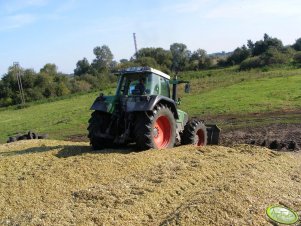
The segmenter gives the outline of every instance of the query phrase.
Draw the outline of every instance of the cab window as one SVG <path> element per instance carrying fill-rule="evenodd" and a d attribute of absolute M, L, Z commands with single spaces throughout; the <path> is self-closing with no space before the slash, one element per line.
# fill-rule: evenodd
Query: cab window
<path fill-rule="evenodd" d="M 170 97 L 170 90 L 169 83 L 168 79 L 161 77 L 160 77 L 161 93 L 162 96 Z"/>

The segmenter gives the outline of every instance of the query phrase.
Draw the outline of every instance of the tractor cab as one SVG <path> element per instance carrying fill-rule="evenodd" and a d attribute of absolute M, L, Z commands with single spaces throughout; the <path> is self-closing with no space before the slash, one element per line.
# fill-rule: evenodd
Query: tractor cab
<path fill-rule="evenodd" d="M 120 72 L 120 74 L 117 91 L 116 95 L 119 96 L 147 95 L 159 95 L 164 96 L 170 98 L 170 91 L 169 84 L 170 76 L 164 73 L 154 69 L 145 67 L 136 67 L 132 68 L 129 68 L 125 70 Z"/>

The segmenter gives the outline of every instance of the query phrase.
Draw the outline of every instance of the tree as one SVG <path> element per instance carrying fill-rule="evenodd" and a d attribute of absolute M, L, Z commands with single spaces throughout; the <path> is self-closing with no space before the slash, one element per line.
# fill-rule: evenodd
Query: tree
<path fill-rule="evenodd" d="M 301 65 L 301 52 L 296 52 L 294 56 L 294 62 L 300 65 Z"/>
<path fill-rule="evenodd" d="M 140 66 L 134 59 L 130 61 L 125 59 L 121 59 L 123 60 L 120 60 L 120 62 L 117 66 L 116 68 L 117 70 L 126 68 L 131 67 Z"/>
<path fill-rule="evenodd" d="M 90 64 L 86 58 L 82 58 L 84 59 L 78 61 L 76 65 L 76 69 L 74 69 L 74 74 L 79 76 L 85 74 L 87 74 L 89 72 L 90 68 Z"/>
<path fill-rule="evenodd" d="M 165 50 L 162 48 L 143 48 L 139 50 L 136 55 L 136 59 L 139 60 L 139 58 L 145 57 L 149 57 L 153 58 L 156 62 L 158 64 L 162 67 L 170 68 L 172 63 L 172 55 L 170 51 L 169 50 Z"/>
<path fill-rule="evenodd" d="M 127 59 L 120 59 L 120 63 L 128 63 L 130 61 Z"/>
<path fill-rule="evenodd" d="M 139 58 L 135 61 L 138 65 L 142 66 L 146 66 L 156 68 L 158 68 L 158 65 L 155 59 L 151 57 L 141 57 Z"/>
<path fill-rule="evenodd" d="M 35 87 L 34 86 L 34 83 L 37 77 L 37 75 L 33 69 L 26 69 L 23 73 L 22 80 L 22 84 L 24 89 L 31 88 Z"/>
<path fill-rule="evenodd" d="M 260 57 L 265 65 L 278 64 L 283 64 L 288 62 L 289 58 L 288 54 L 285 54 L 280 51 L 280 50 L 275 47 L 269 47 L 267 51 L 263 54 Z"/>
<path fill-rule="evenodd" d="M 252 54 L 254 56 L 258 56 L 262 54 L 267 51 L 270 47 L 273 47 L 279 50 L 282 50 L 283 48 L 283 46 L 282 41 L 276 38 L 273 38 L 269 36 L 266 34 L 264 34 L 264 39 L 259 41 L 255 42 L 254 47 Z"/>
<path fill-rule="evenodd" d="M 44 67 L 40 69 L 40 73 L 43 74 L 50 75 L 48 76 L 53 76 L 57 75 L 58 71 L 57 73 L 57 66 L 55 64 L 47 63 L 48 64 L 44 65 Z"/>
<path fill-rule="evenodd" d="M 189 60 L 190 54 L 191 54 L 186 45 L 181 43 L 175 43 L 170 46 L 170 50 L 172 55 L 172 66 L 171 66 L 173 71 L 183 71 L 187 65 Z"/>
<path fill-rule="evenodd" d="M 98 46 L 93 49 L 93 53 L 94 53 L 96 57 L 93 61 L 92 64 L 93 70 L 94 68 L 96 72 L 105 72 L 109 71 L 110 67 L 111 64 L 113 59 L 113 55 L 109 47 L 105 45 L 104 45 L 100 47 Z"/>
<path fill-rule="evenodd" d="M 295 45 L 294 43 L 292 47 L 297 51 L 301 51 L 301 38 L 300 38 L 296 40 Z"/>
<path fill-rule="evenodd" d="M 197 70 L 206 68 L 211 66 L 212 65 L 212 61 L 210 57 L 209 58 L 206 51 L 202 49 L 198 49 L 191 54 L 190 59 L 190 68 L 194 70 Z"/>
<path fill-rule="evenodd" d="M 156 61 L 159 65 L 164 66 L 167 68 L 170 68 L 172 64 L 172 55 L 171 51 L 167 50 L 165 50 L 162 48 L 156 48 L 155 51 L 155 55 L 154 57 Z"/>
<path fill-rule="evenodd" d="M 248 40 L 247 42 L 247 46 L 251 52 L 252 53 L 255 45 L 254 44 L 252 41 L 253 40 Z"/>
<path fill-rule="evenodd" d="M 249 51 L 245 45 L 244 45 L 240 48 L 241 47 L 236 48 L 229 58 L 227 59 L 228 63 L 228 65 L 232 65 L 239 64 L 250 56 L 250 52 Z"/>

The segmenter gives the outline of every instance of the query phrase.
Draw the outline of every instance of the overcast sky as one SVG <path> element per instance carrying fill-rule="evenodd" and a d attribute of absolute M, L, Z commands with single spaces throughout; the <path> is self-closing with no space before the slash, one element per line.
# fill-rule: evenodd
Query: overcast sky
<path fill-rule="evenodd" d="M 55 63 L 61 72 L 72 73 L 77 61 L 85 57 L 91 62 L 94 57 L 92 48 L 105 44 L 109 46 L 116 60 L 124 58 L 128 59 L 134 54 L 133 33 L 136 33 L 138 48 L 149 47 L 162 47 L 169 50 L 169 45 L 176 42 L 185 43 L 192 52 L 200 47 L 210 53 L 224 51 L 230 51 L 246 43 L 248 39 L 255 41 L 263 38 L 263 34 L 267 32 L 270 36 L 280 38 L 285 45 L 294 43 L 296 39 L 301 38 L 301 0 L 295 0 L 154 0 L 150 1 L 142 0 L 26 0 L 0 0 L 0 76 L 7 72 L 7 68 L 17 60 L 23 68 L 32 68 L 37 71 L 47 63 Z"/>

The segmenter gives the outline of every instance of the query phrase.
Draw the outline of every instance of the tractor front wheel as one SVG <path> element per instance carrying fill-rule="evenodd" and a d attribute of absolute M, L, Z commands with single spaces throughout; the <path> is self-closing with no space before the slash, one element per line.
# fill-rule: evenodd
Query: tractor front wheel
<path fill-rule="evenodd" d="M 173 147 L 175 143 L 176 131 L 176 122 L 173 114 L 169 108 L 163 105 L 159 105 L 151 112 L 142 112 L 137 114 L 137 120 L 136 118 L 134 133 L 135 131 L 135 141 L 137 146 L 139 150 L 144 150 L 152 148 L 159 149 L 169 148 Z"/>
<path fill-rule="evenodd" d="M 195 120 L 191 120 L 193 121 L 190 121 L 185 125 L 184 130 L 181 136 L 181 144 L 185 145 L 188 144 L 192 144 L 198 146 L 205 146 L 207 143 L 207 132 L 206 127 L 201 121 Z"/>

